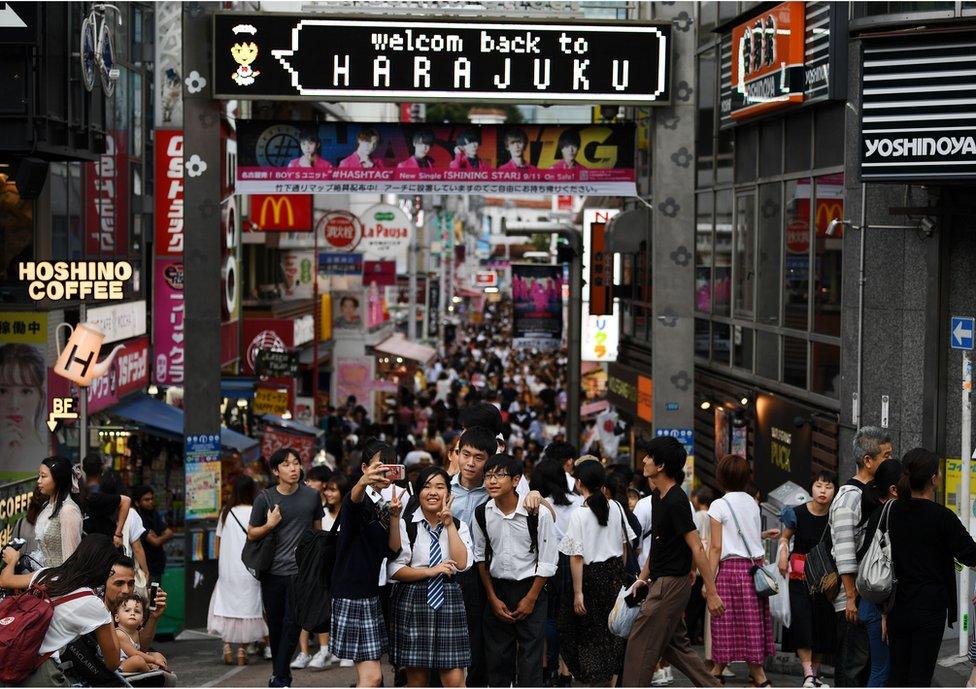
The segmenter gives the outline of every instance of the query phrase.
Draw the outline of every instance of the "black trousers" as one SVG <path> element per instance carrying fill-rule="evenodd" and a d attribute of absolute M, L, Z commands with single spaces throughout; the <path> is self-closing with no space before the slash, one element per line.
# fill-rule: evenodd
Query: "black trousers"
<path fill-rule="evenodd" d="M 685 617 L 689 640 L 693 643 L 696 638 L 704 636 L 704 625 L 705 599 L 702 594 L 703 584 L 703 577 L 699 574 L 696 578 L 685 612 Z"/>
<path fill-rule="evenodd" d="M 862 687 L 866 686 L 870 670 L 870 641 L 867 628 L 863 623 L 851 624 L 847 621 L 845 611 L 835 613 L 837 617 L 837 650 L 835 662 L 835 687 Z"/>
<path fill-rule="evenodd" d="M 948 613 L 944 607 L 929 611 L 915 608 L 908 611 L 900 611 L 896 609 L 889 614 L 888 627 L 891 669 L 887 683 L 888 687 L 930 687 L 940 651 Z"/>
<path fill-rule="evenodd" d="M 293 577 L 267 574 L 261 578 L 262 599 L 268 622 L 270 642 L 273 660 L 273 675 L 280 679 L 291 679 L 290 662 L 297 646 L 300 631 L 289 601 L 289 591 Z"/>
<path fill-rule="evenodd" d="M 460 586 L 465 607 L 471 654 L 471 664 L 467 670 L 466 687 L 487 687 L 487 681 L 485 657 L 485 647 L 483 625 L 486 606 L 486 593 L 476 565 L 466 571 L 456 574 L 456 581 Z"/>
<path fill-rule="evenodd" d="M 484 635 L 488 687 L 541 687 L 543 683 L 543 659 L 545 643 L 545 631 L 547 616 L 547 594 L 543 589 L 530 616 L 513 624 L 504 622 L 495 616 L 490 607 L 486 606 L 484 614 Z M 492 578 L 495 594 L 510 610 L 514 610 L 532 587 L 535 577 L 518 581 L 504 580 Z"/>

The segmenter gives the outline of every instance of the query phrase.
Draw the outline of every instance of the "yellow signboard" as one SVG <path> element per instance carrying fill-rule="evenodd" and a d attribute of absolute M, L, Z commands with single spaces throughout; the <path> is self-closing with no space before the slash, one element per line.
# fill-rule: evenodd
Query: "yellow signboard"
<path fill-rule="evenodd" d="M 14 343 L 23 344 L 46 345 L 48 337 L 48 323 L 47 314 L 28 311 L 0 312 L 0 344 Z"/>
<path fill-rule="evenodd" d="M 261 387 L 255 389 L 255 395 L 253 413 L 257 415 L 270 414 L 281 416 L 284 412 L 288 410 L 288 395 L 287 391 L 282 391 Z"/>
<path fill-rule="evenodd" d="M 945 505 L 959 516 L 958 499 L 962 467 L 962 460 L 958 458 L 946 458 L 945 463 L 944 481 Z M 971 465 L 970 484 L 970 508 L 976 516 L 976 461 L 972 461 Z"/>
<path fill-rule="evenodd" d="M 320 341 L 325 342 L 332 339 L 332 306 L 331 293 L 328 292 L 321 295 L 320 300 L 320 314 L 319 318 L 320 328 Z"/>

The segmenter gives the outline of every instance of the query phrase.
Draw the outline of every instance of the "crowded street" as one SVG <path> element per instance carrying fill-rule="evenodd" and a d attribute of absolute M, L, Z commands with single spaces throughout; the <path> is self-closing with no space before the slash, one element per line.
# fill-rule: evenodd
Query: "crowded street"
<path fill-rule="evenodd" d="M 0 1 L 0 687 L 976 687 L 976 471 L 972 398 L 976 341 L 976 100 L 976 1 L 294 0 L 66 2 Z"/>

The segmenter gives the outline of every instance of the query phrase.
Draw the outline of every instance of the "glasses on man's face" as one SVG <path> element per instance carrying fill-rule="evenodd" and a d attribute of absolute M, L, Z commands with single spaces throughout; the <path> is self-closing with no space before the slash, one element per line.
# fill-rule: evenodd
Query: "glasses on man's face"
<path fill-rule="evenodd" d="M 500 482 L 502 479 L 511 477 L 511 475 L 506 473 L 491 473 L 485 475 L 485 482 Z"/>

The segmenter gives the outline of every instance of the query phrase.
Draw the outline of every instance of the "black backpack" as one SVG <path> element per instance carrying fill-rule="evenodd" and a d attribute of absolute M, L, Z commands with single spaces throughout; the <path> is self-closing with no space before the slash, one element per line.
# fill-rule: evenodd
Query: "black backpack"
<path fill-rule="evenodd" d="M 492 548 L 490 538 L 486 526 L 486 509 L 487 501 L 475 508 L 475 519 L 485 538 L 485 560 L 486 566 L 489 566 L 492 558 Z M 533 513 L 529 512 L 527 516 L 527 523 L 531 541 L 530 544 L 530 552 L 534 553 L 538 553 L 538 530 L 539 518 L 538 513 Z"/>

